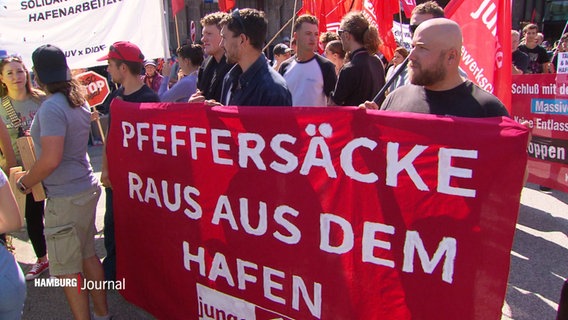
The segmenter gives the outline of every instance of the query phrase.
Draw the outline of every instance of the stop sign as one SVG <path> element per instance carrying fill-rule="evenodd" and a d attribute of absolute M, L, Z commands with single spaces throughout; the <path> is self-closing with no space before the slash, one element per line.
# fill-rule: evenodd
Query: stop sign
<path fill-rule="evenodd" d="M 106 78 L 92 71 L 87 71 L 89 72 L 82 73 L 76 76 L 75 78 L 81 85 L 85 87 L 86 91 L 85 97 L 90 106 L 93 107 L 102 103 L 103 103 L 106 98 L 110 92 L 109 86 Z"/>

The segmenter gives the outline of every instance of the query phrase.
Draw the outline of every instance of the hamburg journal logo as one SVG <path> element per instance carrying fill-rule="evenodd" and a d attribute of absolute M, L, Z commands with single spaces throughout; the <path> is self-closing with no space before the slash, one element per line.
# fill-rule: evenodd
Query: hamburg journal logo
<path fill-rule="evenodd" d="M 55 277 L 45 278 L 38 278 L 34 279 L 34 287 L 77 287 L 79 291 L 84 290 L 124 290 L 126 283 L 124 277 L 122 280 L 110 281 L 107 280 L 103 281 L 96 281 L 84 279 L 82 275 L 79 275 L 75 278 L 59 278 Z"/>

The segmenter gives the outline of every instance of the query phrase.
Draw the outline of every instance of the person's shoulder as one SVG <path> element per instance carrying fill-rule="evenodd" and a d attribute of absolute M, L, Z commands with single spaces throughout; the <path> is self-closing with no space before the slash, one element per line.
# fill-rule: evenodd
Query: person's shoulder
<path fill-rule="evenodd" d="M 335 70 L 335 66 L 332 61 L 318 54 L 316 54 L 315 57 L 316 60 L 320 66 L 333 67 L 333 70 Z"/>
<path fill-rule="evenodd" d="M 472 94 L 478 102 L 485 110 L 487 117 L 498 116 L 510 116 L 504 104 L 494 95 L 488 92 L 480 87 L 476 84 L 469 80 L 465 81 L 465 85 L 472 93 Z"/>
<path fill-rule="evenodd" d="M 416 101 L 423 98 L 425 89 L 421 86 L 411 84 L 407 84 L 397 88 L 387 95 L 380 108 L 382 110 L 407 111 L 412 104 L 409 100 Z"/>
<path fill-rule="evenodd" d="M 543 47 L 539 45 L 539 46 L 536 47 L 539 52 L 543 52 L 548 54 L 548 50 L 547 52 L 546 48 Z"/>
<path fill-rule="evenodd" d="M 270 67 L 268 67 L 264 73 L 264 74 L 266 78 L 270 78 L 277 84 L 282 85 L 287 88 L 286 81 L 282 74 Z M 263 81 L 266 82 L 268 81 Z M 268 84 L 270 83 L 265 83 Z"/>
<path fill-rule="evenodd" d="M 425 90 L 423 86 L 415 85 L 411 84 L 407 84 L 397 88 L 390 93 L 389 92 L 389 96 L 392 95 L 396 96 L 399 95 L 403 95 L 411 93 L 422 92 Z"/>
<path fill-rule="evenodd" d="M 155 92 L 149 87 L 145 84 L 139 89 L 139 90 L 131 95 L 136 100 L 132 102 L 160 102 L 159 97 L 156 92 Z"/>
<path fill-rule="evenodd" d="M 49 114 L 60 114 L 65 113 L 66 109 L 70 109 L 69 103 L 67 99 L 64 94 L 58 92 L 48 96 L 42 103 L 38 110 L 38 114 L 46 115 Z"/>
<path fill-rule="evenodd" d="M 281 63 L 279 68 L 277 72 L 282 75 L 283 75 L 288 71 L 289 67 L 293 64 L 295 60 L 294 57 L 291 57 Z"/>

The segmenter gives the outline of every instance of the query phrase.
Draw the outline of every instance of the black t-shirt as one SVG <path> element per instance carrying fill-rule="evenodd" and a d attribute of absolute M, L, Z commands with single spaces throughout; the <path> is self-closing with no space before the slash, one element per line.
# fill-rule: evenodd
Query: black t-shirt
<path fill-rule="evenodd" d="M 154 91 L 144 84 L 140 89 L 128 95 L 124 95 L 124 87 L 121 87 L 117 90 L 112 93 L 113 95 L 111 100 L 117 97 L 125 101 L 130 102 L 160 102 L 159 97 Z"/>
<path fill-rule="evenodd" d="M 160 102 L 159 97 L 156 92 L 155 92 L 146 85 L 144 84 L 140 89 L 128 95 L 124 95 L 124 87 L 120 87 L 119 89 L 112 92 L 110 102 L 116 98 L 121 99 L 128 102 L 136 102 L 140 103 L 145 102 Z M 108 122 L 109 126 L 108 130 L 110 130 L 111 113 L 109 112 Z"/>
<path fill-rule="evenodd" d="M 544 48 L 540 46 L 535 46 L 537 47 L 531 49 L 524 45 L 520 45 L 517 49 L 525 53 L 529 56 L 529 65 L 527 74 L 534 74 L 543 73 L 543 64 L 549 62 L 550 62 L 550 58 L 547 52 Z"/>
<path fill-rule="evenodd" d="M 447 115 L 476 118 L 503 116 L 509 116 L 508 112 L 499 99 L 479 87 L 467 79 L 464 83 L 452 89 L 444 91 L 433 91 L 425 89 L 424 87 L 410 84 L 401 87 L 395 90 L 387 96 L 380 110 L 421 113 L 441 115 Z"/>
<path fill-rule="evenodd" d="M 211 56 L 204 62 L 204 67 L 200 67 L 198 74 L 197 88 L 202 92 L 206 100 L 214 99 L 220 103 L 221 99 L 223 80 L 225 76 L 234 65 L 226 63 L 226 58 L 224 55 L 218 63 L 214 57 L 215 56 Z"/>
<path fill-rule="evenodd" d="M 528 73 L 529 60 L 529 56 L 525 53 L 519 50 L 515 50 L 512 54 L 512 61 L 514 66 L 515 66 L 524 73 Z"/>
<path fill-rule="evenodd" d="M 335 104 L 342 106 L 357 106 L 366 101 L 371 101 L 385 84 L 385 76 L 384 67 L 380 59 L 375 55 L 368 54 L 364 48 L 353 51 L 351 61 L 344 65 L 339 74 L 335 89 L 331 97 Z"/>

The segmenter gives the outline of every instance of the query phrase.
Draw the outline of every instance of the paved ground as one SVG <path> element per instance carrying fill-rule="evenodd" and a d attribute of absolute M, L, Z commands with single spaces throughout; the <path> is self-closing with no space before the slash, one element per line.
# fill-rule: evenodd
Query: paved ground
<path fill-rule="evenodd" d="M 568 276 L 568 194 L 555 191 L 544 193 L 539 191 L 537 186 L 529 184 L 523 190 L 521 202 L 522 203 L 511 257 L 511 265 L 507 295 L 502 320 L 514 319 L 518 320 L 555 319 L 560 290 L 563 282 Z M 62 290 L 58 288 L 39 288 L 28 282 L 28 293 L 23 319 L 35 320 L 70 319 L 71 315 Z M 151 315 L 125 301 L 116 291 L 110 291 L 108 297 L 110 310 L 115 319 L 154 319 Z M 16 257 L 23 269 L 28 270 L 36 259 L 25 231 L 13 233 L 16 250 Z M 105 200 L 103 195 L 98 205 L 96 226 L 100 231 L 96 239 L 96 246 L 99 257 L 105 257 L 102 233 Z M 94 145 L 89 151 L 93 165 L 98 175 L 100 170 L 100 157 L 102 148 Z M 43 277 L 49 277 L 46 273 Z"/>

